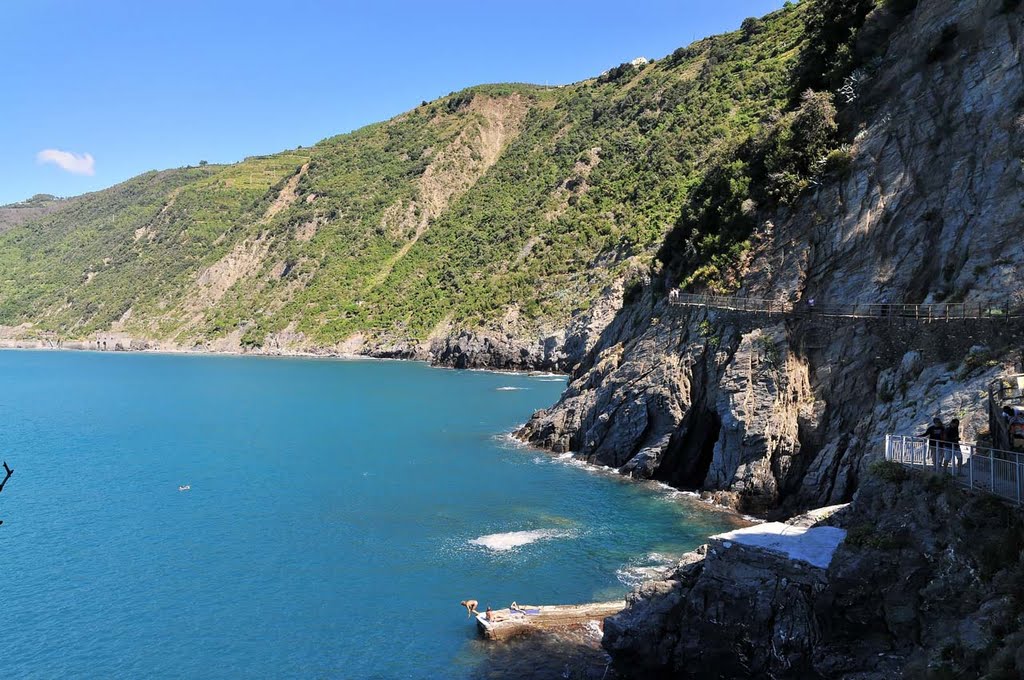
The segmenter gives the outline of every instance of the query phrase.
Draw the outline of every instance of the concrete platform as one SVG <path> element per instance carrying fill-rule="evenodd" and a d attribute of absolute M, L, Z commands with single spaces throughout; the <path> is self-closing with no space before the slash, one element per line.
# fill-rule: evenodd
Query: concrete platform
<path fill-rule="evenodd" d="M 626 601 L 620 601 L 574 605 L 522 605 L 517 612 L 507 608 L 492 611 L 492 620 L 488 621 L 484 613 L 477 615 L 477 624 L 482 635 L 489 640 L 503 640 L 542 631 L 556 630 L 593 621 L 603 622 L 604 618 L 618 613 L 626 607 Z"/>

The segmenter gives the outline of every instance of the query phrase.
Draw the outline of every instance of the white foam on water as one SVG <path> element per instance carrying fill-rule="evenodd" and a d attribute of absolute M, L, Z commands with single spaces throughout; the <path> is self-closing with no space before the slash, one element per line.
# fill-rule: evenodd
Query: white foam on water
<path fill-rule="evenodd" d="M 551 462 L 577 468 L 593 474 L 606 474 L 610 473 L 614 475 L 618 474 L 613 468 L 609 468 L 602 466 L 596 466 L 576 457 L 572 452 L 557 455 L 549 458 Z"/>
<path fill-rule="evenodd" d="M 470 544 L 480 546 L 495 552 L 502 552 L 543 540 L 558 538 L 569 538 L 573 536 L 573 532 L 561 530 L 542 529 L 544 530 L 535 530 L 517 531 L 485 535 L 469 541 Z"/>
<path fill-rule="evenodd" d="M 587 634 L 594 640 L 599 641 L 603 638 L 603 632 L 600 623 L 594 620 L 590 620 L 585 625 Z"/>
<path fill-rule="evenodd" d="M 520 428 L 518 426 L 510 431 L 498 434 L 493 436 L 493 440 L 497 442 L 502 448 L 523 450 L 521 449 L 531 449 L 530 445 L 518 439 L 514 436 L 514 432 Z"/>
<path fill-rule="evenodd" d="M 503 386 L 495 388 L 498 391 L 519 391 L 528 389 L 528 388 L 512 386 Z"/>
<path fill-rule="evenodd" d="M 626 565 L 616 570 L 616 578 L 625 586 L 633 588 L 646 581 L 657 580 L 665 577 L 675 565 L 676 559 L 660 553 L 652 552 L 641 559 L 637 559 Z"/>
<path fill-rule="evenodd" d="M 604 475 L 622 479 L 629 479 L 646 487 L 674 501 L 683 500 L 699 503 L 707 508 L 735 515 L 741 519 L 752 524 L 760 524 L 765 520 L 747 515 L 742 515 L 719 504 L 708 498 L 704 498 L 695 491 L 677 489 L 663 482 L 645 479 L 635 479 L 628 475 L 623 475 L 617 468 L 593 464 L 575 456 L 572 452 L 551 455 L 533 456 L 531 460 L 536 464 L 545 464 L 549 462 L 566 465 L 580 469 L 592 474 Z M 496 436 L 495 439 L 509 448 L 537 450 L 535 447 L 514 437 L 512 432 L 519 430 L 518 425 L 514 430 Z"/>

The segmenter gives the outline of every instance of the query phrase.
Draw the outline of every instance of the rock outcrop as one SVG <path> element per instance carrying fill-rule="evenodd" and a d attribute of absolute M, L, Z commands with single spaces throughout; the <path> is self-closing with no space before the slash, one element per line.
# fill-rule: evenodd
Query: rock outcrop
<path fill-rule="evenodd" d="M 1024 525 L 1019 514 L 995 500 L 963 492 L 935 478 L 910 473 L 890 462 L 873 466 L 852 504 L 831 514 L 798 518 L 793 526 L 839 525 L 848 533 L 825 567 L 769 549 L 743 545 L 720 538 L 686 556 L 667 579 L 641 584 L 628 599 L 630 607 L 606 621 L 604 643 L 625 677 L 726 678 L 820 678 L 969 677 L 1016 678 L 1024 672 L 1024 600 L 1020 586 L 1024 573 Z"/>
<path fill-rule="evenodd" d="M 431 362 L 437 365 L 463 369 L 482 368 L 503 370 L 552 371 L 565 370 L 565 357 L 560 351 L 562 343 L 560 337 L 554 335 L 537 340 L 534 344 L 526 344 L 507 334 L 487 334 L 479 332 L 463 331 L 456 335 L 446 337 L 431 344 L 429 354 Z"/>

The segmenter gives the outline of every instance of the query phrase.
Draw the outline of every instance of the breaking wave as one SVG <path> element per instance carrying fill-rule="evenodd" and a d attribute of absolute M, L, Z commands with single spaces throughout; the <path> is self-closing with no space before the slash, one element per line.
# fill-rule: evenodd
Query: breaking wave
<path fill-rule="evenodd" d="M 669 556 L 656 552 L 648 554 L 645 558 L 633 560 L 628 564 L 616 570 L 616 576 L 623 585 L 632 588 L 646 581 L 664 578 L 670 573 L 675 564 L 676 560 Z"/>
<path fill-rule="evenodd" d="M 469 541 L 470 544 L 480 546 L 495 552 L 502 552 L 543 540 L 558 538 L 569 538 L 573 536 L 573 532 L 561 530 L 544 529 L 540 530 L 517 531 L 485 535 Z"/>

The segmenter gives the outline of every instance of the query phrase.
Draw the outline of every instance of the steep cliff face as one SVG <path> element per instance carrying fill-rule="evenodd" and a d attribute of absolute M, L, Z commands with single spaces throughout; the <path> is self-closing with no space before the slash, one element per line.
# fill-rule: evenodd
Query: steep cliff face
<path fill-rule="evenodd" d="M 960 417 L 967 440 L 985 430 L 984 389 L 987 381 L 1019 361 L 1016 323 L 987 321 L 939 323 L 819 320 L 672 307 L 666 302 L 664 281 L 656 278 L 635 301 L 623 307 L 573 373 L 571 385 L 556 406 L 537 414 L 519 433 L 527 441 L 557 451 L 573 451 L 593 462 L 704 491 L 749 512 L 790 511 L 848 500 L 856 487 L 864 457 L 877 454 L 885 432 L 911 433 L 935 414 Z M 1001 0 L 920 2 L 898 25 L 884 7 L 870 15 L 860 35 L 869 42 L 884 28 L 890 37 L 869 68 L 858 73 L 840 117 L 851 131 L 847 171 L 829 176 L 790 205 L 761 216 L 736 294 L 791 301 L 908 303 L 960 301 L 1019 307 L 1024 300 L 1024 250 L 1018 241 L 1024 196 L 1024 66 L 1021 41 L 1024 8 Z"/>

